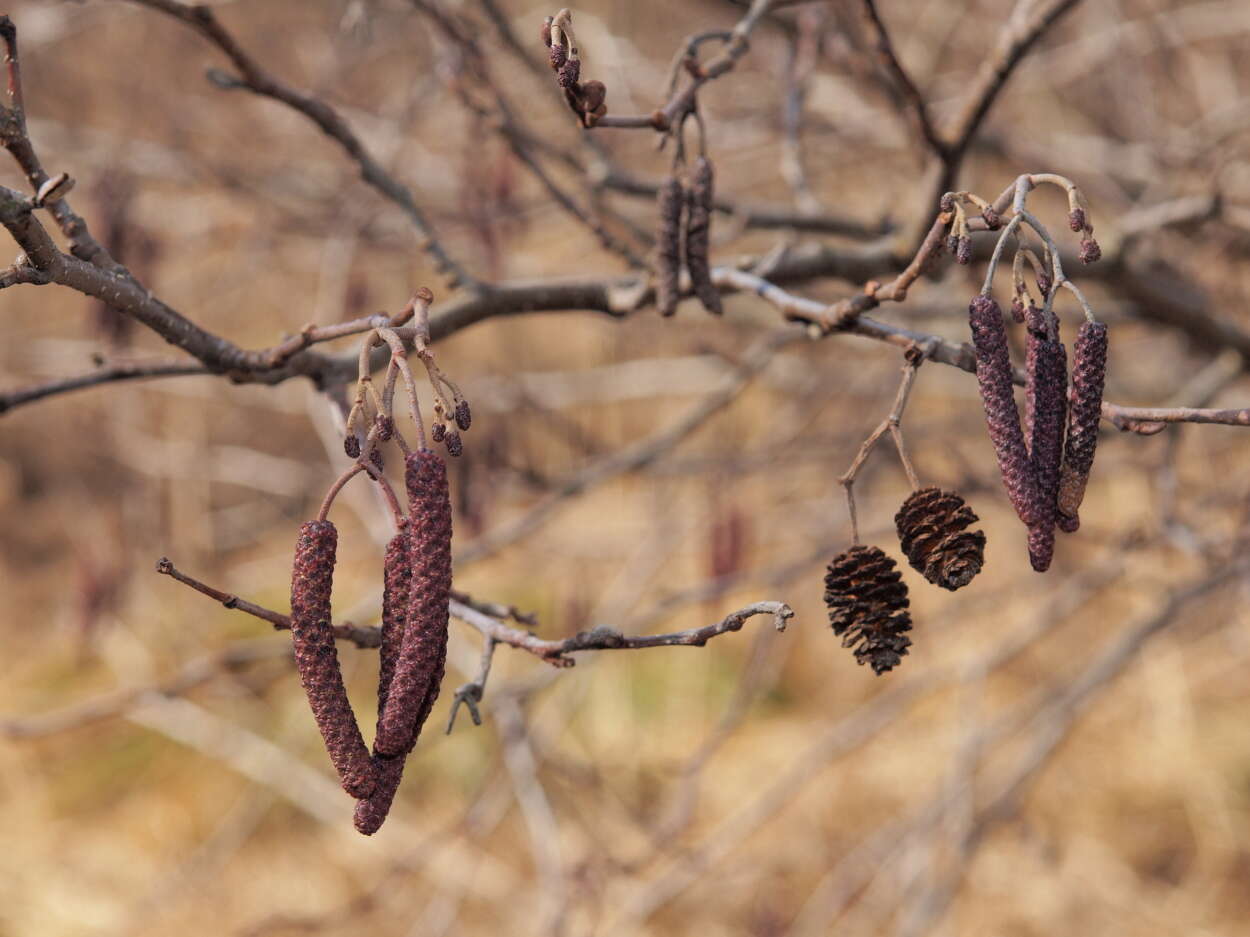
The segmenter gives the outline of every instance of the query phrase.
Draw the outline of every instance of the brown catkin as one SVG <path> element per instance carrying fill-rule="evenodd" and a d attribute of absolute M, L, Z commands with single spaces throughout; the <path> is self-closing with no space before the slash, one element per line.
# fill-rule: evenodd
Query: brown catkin
<path fill-rule="evenodd" d="M 969 304 L 969 319 L 977 361 L 976 371 L 990 437 L 995 449 L 1000 470 L 1009 498 L 1019 517 L 1026 525 L 1034 522 L 1041 516 L 1042 502 L 1037 482 L 1031 467 L 1014 395 L 1013 377 L 1005 326 L 1000 308 L 990 296 L 978 295 Z"/>
<path fill-rule="evenodd" d="M 912 629 L 907 591 L 893 560 L 876 547 L 858 545 L 834 558 L 829 565 L 825 579 L 825 601 L 834 633 L 843 638 L 843 646 L 854 649 L 854 656 L 861 665 L 867 662 L 878 676 L 898 665 L 912 643 L 905 633 Z"/>
<path fill-rule="evenodd" d="M 385 757 L 401 756 L 412 749 L 439 691 L 445 666 L 451 574 L 451 535 L 452 515 L 445 463 L 433 452 L 422 448 L 407 456 L 405 476 L 410 505 L 408 541 L 410 580 L 403 639 L 385 705 L 380 715 L 375 750 Z"/>
<path fill-rule="evenodd" d="M 402 530 L 388 543 L 384 560 L 384 578 L 378 695 L 379 731 L 403 639 L 411 578 L 409 543 L 406 530 Z M 388 814 L 401 779 L 405 754 L 391 758 L 380 755 L 375 748 L 373 759 L 376 784 L 371 796 L 358 802 L 354 820 L 357 831 L 370 836 L 381 827 Z"/>
<path fill-rule="evenodd" d="M 331 625 L 331 595 L 337 543 L 337 530 L 331 522 L 315 520 L 302 524 L 296 547 L 291 590 L 292 632 L 296 664 L 307 698 L 333 764 L 346 791 L 355 798 L 368 797 L 374 786 L 373 768 L 343 682 Z"/>
<path fill-rule="evenodd" d="M 715 315 L 723 315 L 723 305 L 719 291 L 712 283 L 710 269 L 710 229 L 714 192 L 714 179 L 712 163 L 706 157 L 700 156 L 695 162 L 690 176 L 689 207 L 686 224 L 686 258 L 694 292 L 705 308 Z"/>
<path fill-rule="evenodd" d="M 1079 330 L 1073 349 L 1073 364 L 1067 437 L 1059 483 L 1058 504 L 1061 529 L 1073 533 L 1079 526 L 1079 510 L 1094 460 L 1105 378 L 1108 343 L 1107 327 L 1104 323 L 1084 322 Z"/>
<path fill-rule="evenodd" d="M 675 176 L 671 176 L 660 185 L 657 199 L 658 219 L 656 235 L 657 248 L 656 271 L 656 303 L 661 316 L 672 316 L 676 311 L 680 294 L 679 287 L 682 252 L 682 218 L 685 199 L 680 181 Z"/>
<path fill-rule="evenodd" d="M 1063 452 L 1067 389 L 1066 354 L 1056 335 L 1051 337 L 1044 311 L 1031 305 L 1027 311 L 1027 330 L 1026 439 L 1029 449 L 1030 464 L 1041 496 L 1039 515 L 1029 527 L 1029 554 L 1032 567 L 1039 572 L 1047 571 L 1053 558 L 1060 465 Z"/>

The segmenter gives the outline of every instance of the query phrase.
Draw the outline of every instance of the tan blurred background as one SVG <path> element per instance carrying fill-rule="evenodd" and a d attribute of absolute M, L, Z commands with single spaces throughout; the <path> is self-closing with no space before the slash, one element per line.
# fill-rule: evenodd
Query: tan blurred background
<path fill-rule="evenodd" d="M 1250 934 L 1250 589 L 1235 577 L 1173 608 L 1167 596 L 1226 567 L 1247 535 L 1249 429 L 1186 425 L 1146 438 L 1105 429 L 1079 535 L 1064 538 L 1048 575 L 1029 570 L 1024 535 L 1003 494 L 972 378 L 941 364 L 923 367 L 903 425 L 922 481 L 962 491 L 989 537 L 986 571 L 957 595 L 934 589 L 908 568 L 916 643 L 898 671 L 877 679 L 830 634 L 821 598 L 824 563 L 851 542 L 838 476 L 893 400 L 899 350 L 851 336 L 788 345 L 730 406 L 642 470 L 596 484 L 498 555 L 456 567 L 457 588 L 536 613 L 544 638 L 607 624 L 631 633 L 701 626 L 759 599 L 789 601 L 797 616 L 783 635 L 760 619 L 703 647 L 588 654 L 563 671 L 507 647 L 497 653 L 480 728 L 464 717 L 443 736 L 451 690 L 475 674 L 480 635 L 453 620 L 447 682 L 387 825 L 371 840 L 355 834 L 285 650 L 289 640 L 154 573 L 158 556 L 221 588 L 285 611 L 295 533 L 345 463 L 325 399 L 303 380 L 268 388 L 197 376 L 99 388 L 22 407 L 0 418 L 0 630 L 6 650 L 0 683 L 0 935 L 571 934 Z M 182 25 L 130 3 L 15 2 L 32 136 L 48 169 L 76 176 L 75 205 L 109 247 L 169 304 L 245 347 L 267 347 L 303 325 L 398 308 L 419 284 L 442 289 L 400 212 L 361 183 L 356 168 L 298 114 L 203 79 L 223 57 Z M 972 150 L 960 183 L 990 199 L 1022 171 L 1061 171 L 1085 187 L 1105 249 L 1134 210 L 1188 196 L 1221 196 L 1216 216 L 1140 237 L 1135 269 L 1167 273 L 1204 312 L 1249 332 L 1250 10 L 1242 0 L 1080 4 L 1016 72 Z M 438 345 L 439 359 L 472 399 L 476 421 L 452 476 L 457 552 L 524 512 L 581 467 L 675 423 L 716 389 L 777 312 L 751 296 L 735 296 L 722 322 L 686 303 L 674 321 L 570 312 L 488 320 Z M 404 1 L 253 0 L 214 4 L 241 44 L 280 76 L 331 101 L 428 211 L 452 253 L 488 279 L 615 274 L 627 268 L 557 207 L 484 122 L 465 115 L 445 83 L 457 56 Z M 852 217 L 871 229 L 922 217 L 921 154 L 849 2 L 788 7 L 788 28 L 762 24 L 745 59 L 701 96 L 724 197 Z M 1112 332 L 1108 398 L 1123 404 L 1245 405 L 1250 395 L 1240 356 L 1162 323 L 1125 269 L 1086 288 Z M 660 102 L 669 59 L 686 34 L 735 23 L 741 4 L 594 0 L 574 9 L 588 76 L 605 80 L 612 113 L 647 113 Z M 166 353 L 161 341 L 64 288 L 19 286 L 0 293 L 3 387 L 91 370 L 92 358 Z M 949 115 L 1014 6 L 1006 0 L 882 2 L 900 54 L 941 118 Z M 538 25 L 554 8 L 463 0 L 507 93 L 539 137 L 587 153 L 545 69 L 525 69 L 488 24 L 499 10 L 539 65 Z M 377 621 L 385 515 L 361 485 L 340 501 L 336 611 L 360 624 Z M 944 267 L 880 317 L 962 342 L 965 306 L 983 270 Z M 891 519 L 909 488 L 892 450 L 880 448 L 857 486 L 863 537 L 899 557 Z M 553 160 L 551 172 L 624 235 L 654 223 L 651 199 L 593 192 Z M 647 131 L 600 130 L 592 140 L 630 173 L 656 181 L 668 166 Z M 833 236 L 743 229 L 723 214 L 713 226 L 714 261 Z M 362 723 L 372 726 L 376 652 L 340 648 Z M 802 90 L 801 173 L 785 134 L 787 93 Z M 860 286 L 828 279 L 792 288 L 831 301 Z M 1054 231 L 1064 229 L 1064 202 L 1041 192 L 1034 205 Z M 0 182 L 25 189 L 7 161 Z"/>

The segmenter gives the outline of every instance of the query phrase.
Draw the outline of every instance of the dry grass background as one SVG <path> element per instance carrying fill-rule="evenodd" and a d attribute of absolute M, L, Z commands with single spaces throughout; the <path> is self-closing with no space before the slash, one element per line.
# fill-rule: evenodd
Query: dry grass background
<path fill-rule="evenodd" d="M 302 381 L 268 389 L 197 377 L 96 389 L 15 410 L 0 424 L 1 628 L 5 649 L 0 705 L 8 723 L 158 682 L 198 658 L 247 641 L 256 658 L 180 696 L 148 696 L 101 719 L 0 745 L 0 934 L 823 934 L 1250 934 L 1250 589 L 1236 580 L 1187 605 L 1113 680 L 1097 688 L 1016 801 L 964 838 L 1003 775 L 1054 725 L 1047 696 L 1245 536 L 1250 494 L 1246 429 L 1185 425 L 1151 437 L 1104 436 L 1079 536 L 1062 539 L 1053 571 L 1035 575 L 999 481 L 972 379 L 938 364 L 923 367 L 904 426 L 922 479 L 963 491 L 990 537 L 986 572 L 960 594 L 940 593 L 911 572 L 916 645 L 897 672 L 874 679 L 829 634 L 821 601 L 823 563 L 850 541 L 837 476 L 894 397 L 898 350 L 852 337 L 788 346 L 741 398 L 654 465 L 586 492 L 520 544 L 457 570 L 457 587 L 538 613 L 544 637 L 605 623 L 633 631 L 694 627 L 758 599 L 787 600 L 798 615 L 784 635 L 752 624 L 705 647 L 587 655 L 565 672 L 505 648 L 497 654 L 483 725 L 440 734 L 451 690 L 475 671 L 478 635 L 453 621 L 448 681 L 387 826 L 371 840 L 355 834 L 284 649 L 288 639 L 153 574 L 159 555 L 217 586 L 284 610 L 294 535 L 342 461 L 324 400 Z M 15 2 L 33 136 L 49 168 L 78 178 L 77 206 L 96 228 L 127 185 L 130 261 L 158 294 L 208 328 L 254 348 L 304 325 L 400 305 L 418 284 L 438 285 L 399 213 L 364 187 L 337 149 L 293 113 L 202 80 L 220 58 L 179 24 L 125 3 Z M 990 197 L 1022 171 L 1066 172 L 1087 188 L 1105 245 L 1131 206 L 1221 189 L 1225 218 L 1151 236 L 1147 251 L 1207 290 L 1208 310 L 1249 329 L 1245 211 L 1250 210 L 1250 13 L 1242 1 L 1083 3 L 1020 69 L 991 117 L 961 180 Z M 476 421 L 453 477 L 458 548 L 525 510 L 555 479 L 680 417 L 776 314 L 751 297 L 731 297 L 724 322 L 685 306 L 674 321 L 555 313 L 486 322 L 439 344 L 441 361 L 474 401 Z M 342 1 L 220 3 L 220 17 L 275 73 L 331 99 L 428 208 L 454 254 L 501 278 L 621 270 L 450 97 L 439 74 L 450 56 L 404 2 L 369 3 L 371 32 L 344 30 Z M 827 208 L 869 220 L 916 217 L 919 164 L 905 121 L 836 30 L 809 83 L 804 148 L 813 191 Z M 614 112 L 649 111 L 681 36 L 736 21 L 731 3 L 594 0 L 575 9 L 589 74 L 605 80 Z M 703 95 L 722 194 L 753 203 L 793 200 L 779 173 L 784 40 L 763 28 L 743 64 Z M 884 2 L 902 56 L 941 113 L 966 85 L 1012 4 Z M 85 370 L 103 342 L 89 301 L 64 289 L 21 287 L 3 292 L 3 386 Z M 1124 283 L 1090 287 L 1113 332 L 1108 397 L 1130 405 L 1166 403 L 1219 354 L 1149 320 Z M 337 610 L 360 623 L 377 616 L 384 516 L 363 486 L 341 502 Z M 962 341 L 975 270 L 949 269 L 882 316 Z M 908 489 L 892 452 L 879 450 L 860 485 L 864 535 L 897 555 L 891 517 Z M 542 135 L 579 145 L 552 89 L 496 51 L 509 91 Z M 647 133 L 606 131 L 597 137 L 629 169 L 655 179 L 665 168 Z M 372 725 L 374 652 L 342 650 L 362 722 Z M 716 259 L 771 248 L 778 232 L 734 233 L 720 218 Z M 501 4 L 535 56 L 543 7 Z M 987 675 L 974 664 L 1031 628 L 1035 641 Z M 731 527 L 742 537 L 710 588 L 712 554 Z M 1228 380 L 1211 405 L 1245 403 L 1250 381 Z M 614 205 L 649 227 L 651 203 L 615 196 Z M 832 300 L 858 287 L 828 280 L 801 290 Z M 1014 713 L 1023 722 L 1001 738 L 978 733 Z M 1063 205 L 1038 199 L 1045 218 L 1062 229 Z M 160 340 L 134 333 L 134 349 L 159 351 Z"/>

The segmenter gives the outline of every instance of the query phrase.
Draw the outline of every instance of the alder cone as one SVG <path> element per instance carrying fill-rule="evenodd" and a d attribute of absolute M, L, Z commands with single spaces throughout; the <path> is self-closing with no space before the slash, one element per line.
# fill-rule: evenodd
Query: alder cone
<path fill-rule="evenodd" d="M 720 294 L 712 282 L 710 272 L 710 229 L 714 192 L 713 166 L 707 158 L 701 156 L 695 162 L 691 175 L 686 233 L 686 259 L 694 292 L 707 311 L 717 315 L 723 315 L 723 306 Z"/>
<path fill-rule="evenodd" d="M 1058 506 L 1061 528 L 1072 533 L 1079 527 L 1079 510 L 1094 460 L 1104 387 L 1108 346 L 1107 326 L 1103 323 L 1084 322 L 1074 342 L 1072 380 L 1069 396 L 1068 430 L 1059 483 Z"/>
<path fill-rule="evenodd" d="M 410 505 L 408 544 L 410 577 L 403 638 L 385 705 L 380 715 L 375 751 L 383 757 L 402 756 L 411 750 L 439 692 L 445 666 L 451 574 L 452 513 L 445 464 L 434 452 L 423 448 L 407 456 L 405 476 Z"/>
<path fill-rule="evenodd" d="M 1067 382 L 1066 353 L 1060 341 L 1049 336 L 1043 311 L 1030 304 L 1027 314 L 1028 337 L 1027 342 L 1026 429 L 1031 468 L 1041 496 L 1039 515 L 1029 527 L 1029 554 L 1034 571 L 1046 572 L 1053 558 L 1061 459 L 1063 454 L 1066 413 Z"/>
<path fill-rule="evenodd" d="M 989 296 L 977 295 L 969 305 L 969 318 L 977 364 L 976 372 L 990 437 L 995 449 L 1000 471 L 1011 502 L 1021 520 L 1027 525 L 1036 522 L 1042 514 L 1042 498 L 1031 467 L 1014 395 L 1013 375 L 1004 321 L 998 304 Z"/>
<path fill-rule="evenodd" d="M 345 790 L 355 798 L 368 797 L 374 787 L 373 768 L 343 682 L 331 624 L 331 594 L 337 544 L 337 530 L 331 522 L 315 520 L 302 524 L 296 547 L 292 581 L 291 616 L 295 660 L 301 681 L 328 752 Z"/>
<path fill-rule="evenodd" d="M 840 554 L 829 564 L 825 582 L 825 600 L 834 634 L 843 637 L 843 647 L 853 648 L 855 658 L 861 665 L 867 662 L 878 676 L 898 665 L 912 643 L 905 633 L 912 629 L 907 590 L 893 560 L 876 547 L 860 545 Z"/>
<path fill-rule="evenodd" d="M 895 522 L 902 548 L 911 566 L 932 583 L 953 592 L 968 584 L 982 569 L 984 563 L 985 533 L 966 529 L 979 519 L 959 494 L 933 487 L 916 490 L 904 502 L 895 516 Z"/>
<path fill-rule="evenodd" d="M 671 176 L 660 185 L 657 198 L 658 219 L 656 235 L 657 249 L 656 274 L 656 302 L 659 312 L 666 317 L 675 314 L 680 294 L 679 285 L 682 256 L 682 218 L 685 199 L 680 181 L 675 177 Z"/>

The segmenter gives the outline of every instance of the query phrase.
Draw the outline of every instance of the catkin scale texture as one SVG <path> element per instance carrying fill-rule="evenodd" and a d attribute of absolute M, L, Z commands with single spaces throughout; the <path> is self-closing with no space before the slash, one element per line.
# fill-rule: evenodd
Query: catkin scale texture
<path fill-rule="evenodd" d="M 669 177 L 660 186 L 657 197 L 658 220 L 656 234 L 656 305 L 662 316 L 670 316 L 675 314 L 680 294 L 679 283 L 682 255 L 682 218 L 685 199 L 680 181 L 675 177 Z"/>
<path fill-rule="evenodd" d="M 404 636 L 411 576 L 408 533 L 406 529 L 396 534 L 387 545 L 384 560 L 384 580 L 378 695 L 378 731 L 381 732 L 381 717 L 384 712 Z M 403 774 L 404 755 L 390 758 L 379 755 L 375 748 L 373 760 L 376 784 L 371 796 L 358 802 L 354 817 L 355 826 L 363 835 L 371 835 L 381 828 L 389 812 Z"/>
<path fill-rule="evenodd" d="M 706 158 L 701 156 L 695 162 L 690 176 L 689 203 L 686 231 L 686 260 L 695 294 L 709 312 L 719 315 L 724 313 L 720 294 L 712 282 L 710 272 L 710 229 L 714 190 L 713 164 Z"/>
<path fill-rule="evenodd" d="M 1000 308 L 992 298 L 979 294 L 969 304 L 969 319 L 977 361 L 976 371 L 990 437 L 994 446 L 1001 474 L 1011 502 L 1021 520 L 1027 525 L 1035 522 L 1042 512 L 1041 495 L 1031 467 L 1015 399 L 1011 365 L 1005 326 Z"/>
<path fill-rule="evenodd" d="M 1059 483 L 1058 508 L 1064 530 L 1073 531 L 1079 526 L 1079 509 L 1094 460 L 1104 387 L 1108 344 L 1107 328 L 1105 323 L 1082 323 L 1073 348 L 1073 365 L 1067 437 Z"/>
<path fill-rule="evenodd" d="M 1026 318 L 1028 333 L 1027 343 L 1026 428 L 1030 465 L 1039 490 L 1040 506 L 1036 520 L 1029 525 L 1028 545 L 1031 565 L 1038 572 L 1047 571 L 1053 557 L 1061 458 L 1063 453 L 1067 387 L 1066 356 L 1062 343 L 1049 335 L 1043 311 L 1030 305 Z"/>
<path fill-rule="evenodd" d="M 292 581 L 291 604 L 292 635 L 297 669 L 315 719 L 331 759 L 346 791 L 356 798 L 368 797 L 374 786 L 373 768 L 343 682 L 331 624 L 331 594 L 337 544 L 337 530 L 331 522 L 314 520 L 302 524 L 296 547 Z"/>
<path fill-rule="evenodd" d="M 393 757 L 410 752 L 437 697 L 445 666 L 451 574 L 451 530 L 452 514 L 445 464 L 435 453 L 424 449 L 413 452 L 407 459 L 405 476 L 410 505 L 408 544 L 410 579 L 403 638 L 385 705 L 380 716 L 375 749 L 380 756 Z"/>

